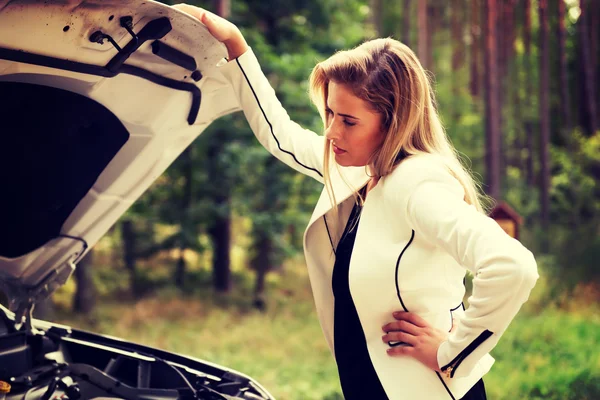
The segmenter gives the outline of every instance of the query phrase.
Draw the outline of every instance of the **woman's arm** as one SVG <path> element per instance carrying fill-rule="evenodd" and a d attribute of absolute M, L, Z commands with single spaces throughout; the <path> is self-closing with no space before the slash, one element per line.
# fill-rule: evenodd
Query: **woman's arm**
<path fill-rule="evenodd" d="M 316 179 L 323 183 L 323 158 L 325 138 L 309 130 L 304 129 L 299 125 L 291 120 L 262 71 L 253 51 L 249 47 L 239 29 L 232 23 L 218 16 L 200 8 L 182 4 L 174 7 L 199 19 L 216 39 L 224 43 L 228 51 L 228 62 L 219 66 L 219 70 L 231 84 L 252 130 L 259 141 L 270 153 L 291 167 Z"/>
<path fill-rule="evenodd" d="M 493 348 L 528 297 L 538 278 L 536 262 L 531 252 L 504 232 L 494 220 L 482 214 L 464 201 L 464 189 L 436 156 L 420 156 L 413 160 L 409 159 L 399 166 L 400 172 L 394 175 L 395 182 L 390 182 L 395 206 L 406 215 L 409 224 L 417 234 L 448 252 L 457 262 L 471 271 L 474 275 L 472 295 L 469 299 L 469 307 L 455 329 L 439 347 L 437 353 L 438 366 L 449 376 L 466 376 L 476 365 L 480 358 Z"/>

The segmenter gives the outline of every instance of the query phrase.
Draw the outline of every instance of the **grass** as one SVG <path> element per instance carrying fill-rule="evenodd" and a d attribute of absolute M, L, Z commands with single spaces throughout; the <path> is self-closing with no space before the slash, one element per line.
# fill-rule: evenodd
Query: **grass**
<path fill-rule="evenodd" d="M 230 295 L 219 295 L 209 289 L 210 275 L 204 270 L 192 270 L 184 293 L 168 287 L 159 290 L 137 301 L 102 299 L 93 318 L 73 316 L 63 312 L 58 316 L 57 322 L 200 358 L 227 366 L 254 377 L 280 400 L 341 399 L 336 368 L 318 323 L 305 270 L 301 262 L 288 264 L 282 271 L 268 275 L 268 305 L 265 313 L 251 308 L 251 274 L 238 268 L 235 272 L 235 288 Z M 600 398 L 600 353 L 596 350 L 600 339 L 600 316 L 597 306 L 590 305 L 590 299 L 580 298 L 563 301 L 561 307 L 546 305 L 544 301 L 545 281 L 540 281 L 530 301 L 518 316 L 492 353 L 497 361 L 485 380 L 489 398 L 495 400 L 531 399 L 582 400 Z M 67 285 L 54 299 L 66 309 L 72 288 Z M 152 273 L 159 277 L 169 275 L 155 268 Z"/>

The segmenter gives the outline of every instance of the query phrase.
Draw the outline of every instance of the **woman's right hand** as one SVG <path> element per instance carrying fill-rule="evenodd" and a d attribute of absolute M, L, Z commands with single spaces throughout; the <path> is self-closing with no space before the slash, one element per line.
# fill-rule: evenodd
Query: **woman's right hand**
<path fill-rule="evenodd" d="M 217 15 L 199 7 L 193 6 L 186 4 L 179 4 L 171 6 L 196 18 L 205 25 L 213 37 L 224 44 L 228 51 L 228 59 L 232 60 L 243 54 L 249 48 L 238 27 L 229 21 Z"/>

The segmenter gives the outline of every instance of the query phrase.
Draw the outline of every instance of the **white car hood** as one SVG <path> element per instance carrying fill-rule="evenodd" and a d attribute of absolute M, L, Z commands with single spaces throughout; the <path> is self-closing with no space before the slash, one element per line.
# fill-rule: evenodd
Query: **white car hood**
<path fill-rule="evenodd" d="M 0 0 L 0 287 L 9 297 L 11 309 L 23 311 L 51 293 L 71 275 L 75 264 L 105 233 L 147 188 L 212 121 L 240 108 L 232 90 L 217 70 L 216 64 L 226 56 L 226 48 L 212 37 L 201 23 L 187 15 L 157 2 L 145 0 L 66 0 L 60 1 Z M 131 17 L 130 33 L 122 24 L 122 17 Z M 103 44 L 90 41 L 96 39 L 104 37 Z M 120 51 L 103 35 L 109 35 Z M 132 50 L 130 57 L 120 57 Z"/>

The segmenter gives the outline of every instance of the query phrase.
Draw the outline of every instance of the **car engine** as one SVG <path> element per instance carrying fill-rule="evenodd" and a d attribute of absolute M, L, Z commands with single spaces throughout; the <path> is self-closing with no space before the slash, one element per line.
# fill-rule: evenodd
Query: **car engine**
<path fill-rule="evenodd" d="M 271 395 L 253 380 L 237 372 L 199 360 L 174 354 L 113 338 L 81 331 L 44 322 L 41 330 L 39 320 L 35 332 L 14 329 L 0 307 L 0 388 L 10 385 L 10 391 L 4 394 L 0 389 L 0 399 L 5 394 L 7 400 L 77 400 L 98 399 L 164 400 L 177 399 L 238 400 L 272 399 Z"/>

